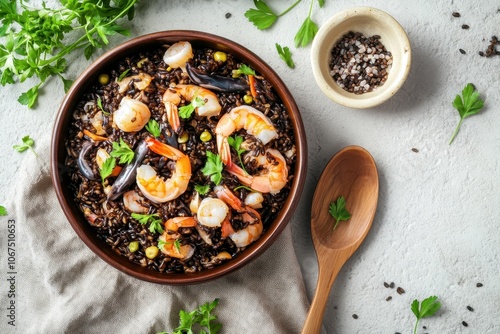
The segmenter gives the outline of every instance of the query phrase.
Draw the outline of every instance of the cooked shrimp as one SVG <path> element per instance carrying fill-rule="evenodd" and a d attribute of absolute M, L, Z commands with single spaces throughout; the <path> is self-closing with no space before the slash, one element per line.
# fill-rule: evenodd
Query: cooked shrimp
<path fill-rule="evenodd" d="M 179 228 L 188 227 L 195 227 L 196 225 L 196 221 L 194 217 L 176 217 L 168 219 L 165 223 L 165 228 L 170 231 L 175 232 L 177 232 Z"/>
<path fill-rule="evenodd" d="M 222 116 L 217 124 L 216 129 L 218 151 L 224 164 L 227 165 L 231 165 L 231 161 L 230 146 L 228 142 L 228 137 L 236 131 L 244 129 L 250 134 L 254 136 L 258 139 L 265 145 L 278 136 L 278 134 L 273 124 L 263 113 L 252 107 L 248 106 L 241 106 L 234 108 L 228 113 Z"/>
<path fill-rule="evenodd" d="M 191 166 L 189 157 L 180 151 L 157 140 L 152 138 L 147 138 L 145 141 L 150 149 L 154 152 L 175 161 L 175 168 L 170 178 L 166 180 L 157 175 L 156 171 L 149 165 L 143 165 L 137 168 L 136 182 L 143 195 L 152 201 L 158 203 L 164 203 L 180 196 L 186 191 L 191 177 Z"/>
<path fill-rule="evenodd" d="M 123 203 L 126 209 L 130 211 L 131 212 L 140 213 L 144 214 L 148 212 L 149 209 L 145 206 L 142 204 L 144 204 L 144 200 L 136 191 L 132 190 L 123 194 Z"/>
<path fill-rule="evenodd" d="M 129 86 L 131 81 L 132 81 L 135 88 L 141 91 L 147 88 L 151 82 L 153 78 L 149 75 L 145 73 L 139 73 L 139 74 L 123 78 L 122 80 L 117 82 L 119 87 L 118 91 L 119 91 L 120 95 L 126 92 Z"/>
<path fill-rule="evenodd" d="M 219 186 L 214 187 L 214 191 L 217 197 L 223 201 L 236 211 L 241 212 L 243 211 L 243 208 L 241 200 L 230 190 L 227 187 L 219 185 Z"/>
<path fill-rule="evenodd" d="M 106 133 L 103 127 L 103 115 L 102 111 L 98 111 L 90 120 L 90 122 L 96 131 L 97 136 L 98 135 L 102 135 L 106 134 Z"/>
<path fill-rule="evenodd" d="M 122 98 L 122 99 L 117 110 L 113 114 L 113 120 L 116 126 L 121 130 L 125 132 L 136 132 L 141 130 L 148 122 L 151 116 L 149 108 L 143 103 L 130 97 L 126 96 Z"/>
<path fill-rule="evenodd" d="M 258 192 L 251 192 L 246 196 L 245 201 L 244 200 L 245 205 L 249 206 L 255 209 L 258 209 L 263 207 L 262 204 L 264 200 L 262 193 Z"/>
<path fill-rule="evenodd" d="M 207 197 L 202 200 L 198 209 L 197 218 L 200 224 L 209 227 L 220 227 L 228 215 L 229 213 L 229 209 L 227 205 L 222 200 L 215 198 Z"/>
<path fill-rule="evenodd" d="M 195 85 L 177 85 L 177 86 L 167 89 L 163 96 L 163 101 L 165 105 L 168 120 L 174 131 L 178 130 L 180 126 L 180 123 L 178 111 L 178 106 L 183 100 L 188 101 L 194 101 L 195 111 L 199 116 L 208 117 L 220 115 L 221 107 L 216 94 L 209 90 Z"/>
<path fill-rule="evenodd" d="M 161 251 L 165 254 L 171 257 L 178 258 L 182 260 L 186 260 L 190 259 L 193 255 L 195 250 L 193 247 L 188 244 L 186 245 L 182 245 L 176 244 L 176 239 L 174 238 L 165 231 L 159 238 L 160 241 L 161 239 L 164 243 Z"/>
<path fill-rule="evenodd" d="M 263 231 L 263 225 L 259 213 L 255 210 L 248 206 L 245 213 L 243 213 L 242 217 L 244 221 L 250 223 L 247 227 L 229 235 L 231 239 L 237 247 L 245 247 L 249 245 L 260 237 Z"/>
<path fill-rule="evenodd" d="M 232 174 L 238 177 L 241 182 L 254 190 L 264 193 L 276 194 L 285 186 L 288 180 L 288 170 L 285 159 L 278 150 L 272 149 L 267 149 L 264 155 L 252 156 L 249 158 L 252 160 L 256 160 L 261 169 L 256 175 L 248 175 L 242 168 L 235 164 L 231 164 L 227 166 L 227 171 Z"/>
<path fill-rule="evenodd" d="M 181 41 L 170 46 L 166 51 L 163 58 L 164 62 L 169 66 L 173 68 L 181 68 L 185 73 L 186 69 L 186 63 L 194 56 L 191 45 L 190 43 L 185 41 Z"/>

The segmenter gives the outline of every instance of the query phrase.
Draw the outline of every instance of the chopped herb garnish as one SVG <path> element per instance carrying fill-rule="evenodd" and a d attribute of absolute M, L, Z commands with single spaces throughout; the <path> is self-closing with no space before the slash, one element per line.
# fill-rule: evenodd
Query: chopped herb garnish
<path fill-rule="evenodd" d="M 218 185 L 221 183 L 222 179 L 223 164 L 221 159 L 220 156 L 209 151 L 206 152 L 207 158 L 207 160 L 205 165 L 202 170 L 203 174 L 206 176 L 210 176 L 211 181 Z"/>
<path fill-rule="evenodd" d="M 106 115 L 110 115 L 110 113 L 104 110 L 102 103 L 102 100 L 100 96 L 98 96 L 97 103 L 97 104 L 99 108 L 102 112 L 102 113 Z"/>
<path fill-rule="evenodd" d="M 0 205 L 0 216 L 6 216 L 8 213 L 5 207 Z"/>
<path fill-rule="evenodd" d="M 236 135 L 233 137 L 228 137 L 228 143 L 237 153 L 240 163 L 241 166 L 245 173 L 248 174 L 244 166 L 241 155 L 243 153 L 247 150 L 244 149 L 240 147 L 243 142 L 243 137 Z"/>
<path fill-rule="evenodd" d="M 122 81 L 128 74 L 130 71 L 130 69 L 126 69 L 125 71 L 121 73 L 119 77 L 117 79 L 118 82 Z"/>
<path fill-rule="evenodd" d="M 232 76 L 234 77 L 238 77 L 242 75 L 251 75 L 255 76 L 256 75 L 255 71 L 248 66 L 244 64 L 240 64 L 242 65 L 237 69 L 232 71 Z"/>
<path fill-rule="evenodd" d="M 146 125 L 145 127 L 148 132 L 153 136 L 156 138 L 160 137 L 161 133 L 161 130 L 159 124 L 156 120 L 152 119 L 150 119 Z"/>
<path fill-rule="evenodd" d="M 329 209 L 329 213 L 335 218 L 336 222 L 333 229 L 335 230 L 340 220 L 341 221 L 345 221 L 351 218 L 351 214 L 349 212 L 345 207 L 346 207 L 346 203 L 345 198 L 342 196 L 335 200 L 337 201 L 331 202 Z"/>
<path fill-rule="evenodd" d="M 133 219 L 137 220 L 140 224 L 145 225 L 149 223 L 150 223 L 149 230 L 153 233 L 158 233 L 160 234 L 164 232 L 164 231 L 161 225 L 162 221 L 159 217 L 159 214 L 155 213 L 156 214 L 144 214 L 132 213 L 131 216 Z"/>
<path fill-rule="evenodd" d="M 23 144 L 15 145 L 13 146 L 14 150 L 21 153 L 29 149 L 36 155 L 34 156 L 38 156 L 36 152 L 34 151 L 33 147 L 35 143 L 33 139 L 32 140 L 28 134 L 26 137 L 25 135 L 22 139 Z"/>
<path fill-rule="evenodd" d="M 115 158 L 111 157 L 108 157 L 104 162 L 101 169 L 100 170 L 100 174 L 103 184 L 104 182 L 104 181 L 108 176 L 112 174 L 113 170 L 116 166 L 116 163 Z"/>
<path fill-rule="evenodd" d="M 192 100 L 190 104 L 178 108 L 179 117 L 183 118 L 184 119 L 188 119 L 192 114 L 195 109 L 205 104 L 205 101 L 201 98 L 197 96 Z"/>
<path fill-rule="evenodd" d="M 286 63 L 288 67 L 293 68 L 295 67 L 294 61 L 292 59 L 292 55 L 290 50 L 287 46 L 283 47 L 277 43 L 275 44 L 276 48 L 279 55 L 282 60 Z"/>
<path fill-rule="evenodd" d="M 132 162 L 133 159 L 135 154 L 133 150 L 124 142 L 122 138 L 120 138 L 120 142 L 119 143 L 115 142 L 112 143 L 113 149 L 110 153 L 111 156 L 115 158 L 120 158 L 119 163 L 122 164 L 126 164 Z"/>
<path fill-rule="evenodd" d="M 196 184 L 194 187 L 194 188 L 200 195 L 204 195 L 209 191 L 210 187 L 209 185 L 200 185 Z"/>

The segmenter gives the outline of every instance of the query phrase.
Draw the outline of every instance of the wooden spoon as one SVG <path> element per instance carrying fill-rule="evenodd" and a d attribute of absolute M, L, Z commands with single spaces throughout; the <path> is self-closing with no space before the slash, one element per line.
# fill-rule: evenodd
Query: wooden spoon
<path fill-rule="evenodd" d="M 311 231 L 313 242 L 318 260 L 319 271 L 316 291 L 304 326 L 301 334 L 311 334 L 320 332 L 326 304 L 332 286 L 341 268 L 361 244 L 370 229 L 376 210 L 378 199 L 379 184 L 377 168 L 372 157 L 364 148 L 357 146 L 348 146 L 340 151 L 329 161 L 320 178 L 314 194 L 311 212 Z M 346 221 L 340 221 L 336 229 L 334 230 L 335 219 L 330 215 L 329 210 L 330 203 L 341 196 L 345 197 L 347 210 L 351 213 L 351 218 Z"/>

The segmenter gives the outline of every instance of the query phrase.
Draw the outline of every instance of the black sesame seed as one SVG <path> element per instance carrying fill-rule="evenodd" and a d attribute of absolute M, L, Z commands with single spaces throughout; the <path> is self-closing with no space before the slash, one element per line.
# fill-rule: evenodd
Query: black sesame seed
<path fill-rule="evenodd" d="M 390 283 L 390 288 L 394 288 L 395 287 L 395 283 L 393 282 Z"/>
<path fill-rule="evenodd" d="M 467 306 L 467 310 L 469 310 L 471 312 L 475 311 L 474 310 L 471 306 Z"/>
<path fill-rule="evenodd" d="M 479 55 L 482 57 L 486 56 L 485 55 L 483 51 L 479 51 Z"/>
<path fill-rule="evenodd" d="M 465 327 L 468 327 L 468 323 L 464 321 L 462 321 L 462 325 Z"/>
<path fill-rule="evenodd" d="M 476 287 L 478 287 L 478 288 L 483 286 L 483 284 L 482 283 L 478 283 L 477 282 Z"/>
<path fill-rule="evenodd" d="M 225 18 L 228 19 L 232 16 L 232 14 L 228 12 L 228 13 L 225 14 Z"/>
<path fill-rule="evenodd" d="M 462 54 L 466 54 L 466 51 L 462 49 L 459 49 L 460 53 Z"/>
<path fill-rule="evenodd" d="M 421 327 L 425 330 L 428 328 L 425 326 Z"/>
<path fill-rule="evenodd" d="M 469 25 L 465 24 L 463 24 L 462 27 L 462 29 L 469 29 L 470 28 Z"/>
<path fill-rule="evenodd" d="M 384 300 L 388 301 L 392 300 L 392 296 L 389 296 Z"/>
<path fill-rule="evenodd" d="M 386 282 L 382 283 L 384 284 L 384 287 L 389 288 L 389 284 Z"/>
<path fill-rule="evenodd" d="M 403 288 L 399 287 L 397 289 L 397 293 L 400 294 L 400 295 L 405 293 L 405 290 Z"/>
<path fill-rule="evenodd" d="M 412 148 L 412 150 L 413 152 L 417 153 L 420 151 L 416 148 Z"/>
<path fill-rule="evenodd" d="M 357 314 L 353 314 L 352 316 L 354 319 L 358 319 L 358 315 Z"/>
<path fill-rule="evenodd" d="M 453 12 L 452 15 L 454 17 L 460 17 L 461 16 L 460 13 L 456 12 Z"/>

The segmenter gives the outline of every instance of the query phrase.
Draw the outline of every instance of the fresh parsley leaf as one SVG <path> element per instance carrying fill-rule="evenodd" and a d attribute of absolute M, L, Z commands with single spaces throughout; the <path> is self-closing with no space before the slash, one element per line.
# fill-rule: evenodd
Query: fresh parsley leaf
<path fill-rule="evenodd" d="M 341 221 L 345 221 L 350 219 L 351 215 L 346 208 L 346 202 L 344 197 L 340 196 L 336 201 L 332 202 L 331 203 L 329 209 L 329 213 L 335 218 L 336 222 L 333 229 L 335 230 L 340 220 Z"/>
<path fill-rule="evenodd" d="M 180 107 L 178 110 L 179 116 L 184 119 L 188 119 L 192 114 L 195 109 L 205 104 L 205 101 L 201 98 L 197 96 L 191 101 L 191 103 L 185 106 Z"/>
<path fill-rule="evenodd" d="M 218 322 L 218 318 L 214 311 L 218 304 L 219 300 L 215 299 L 214 301 L 205 303 L 194 310 L 190 312 L 183 310 L 179 310 L 179 326 L 173 330 L 173 334 L 191 334 L 196 333 L 196 329 L 199 328 L 199 334 L 218 334 L 222 328 L 222 324 Z M 169 334 L 166 332 L 159 332 L 155 334 Z"/>
<path fill-rule="evenodd" d="M 314 37 L 318 31 L 318 26 L 312 21 L 311 16 L 312 10 L 313 0 L 311 0 L 311 3 L 308 16 L 303 23 L 296 35 L 294 39 L 296 47 L 304 47 L 310 43 L 314 38 Z"/>
<path fill-rule="evenodd" d="M 254 4 L 256 9 L 252 8 L 246 11 L 244 15 L 248 18 L 250 22 L 254 24 L 258 29 L 263 30 L 268 28 L 273 25 L 278 18 L 284 15 L 294 8 L 294 7 L 303 0 L 296 0 L 293 4 L 280 14 L 277 14 L 271 10 L 269 6 L 265 2 L 261 0 L 254 0 Z"/>
<path fill-rule="evenodd" d="M 115 158 L 111 157 L 108 157 L 104 162 L 101 169 L 100 170 L 100 174 L 103 184 L 104 182 L 104 181 L 112 172 L 115 167 L 116 167 L 116 163 Z"/>
<path fill-rule="evenodd" d="M 62 80 L 65 93 L 67 93 L 71 87 L 73 83 L 73 80 L 71 80 L 67 79 L 62 76 L 60 76 L 61 80 Z"/>
<path fill-rule="evenodd" d="M 110 115 L 110 113 L 104 110 L 102 103 L 102 100 L 100 96 L 98 96 L 97 100 L 97 104 L 99 108 L 102 112 L 102 113 L 106 115 Z"/>
<path fill-rule="evenodd" d="M 282 48 L 282 46 L 277 43 L 276 44 L 276 48 L 279 55 L 282 60 L 284 60 L 288 67 L 293 68 L 295 67 L 294 61 L 292 59 L 292 55 L 289 48 L 287 47 Z"/>
<path fill-rule="evenodd" d="M 130 69 L 126 69 L 125 71 L 121 73 L 117 79 L 118 82 L 122 81 L 128 74 L 130 71 Z"/>
<path fill-rule="evenodd" d="M 6 216 L 8 213 L 5 207 L 0 205 L 0 216 Z"/>
<path fill-rule="evenodd" d="M 164 250 L 163 249 L 167 243 L 168 242 L 163 241 L 165 240 L 159 239 L 158 240 L 158 247 L 160 250 Z"/>
<path fill-rule="evenodd" d="M 206 152 L 207 158 L 207 160 L 205 165 L 202 170 L 202 173 L 206 176 L 210 176 L 211 181 L 218 185 L 222 182 L 222 178 L 223 164 L 221 159 L 220 156 L 209 151 Z"/>
<path fill-rule="evenodd" d="M 325 0 L 318 0 L 319 6 L 322 8 L 324 6 Z"/>
<path fill-rule="evenodd" d="M 180 240 L 178 239 L 176 239 L 173 243 L 174 246 L 177 251 L 180 252 Z"/>
<path fill-rule="evenodd" d="M 246 151 L 245 149 L 241 148 L 241 144 L 243 143 L 243 137 L 236 135 L 233 137 L 228 137 L 228 143 L 230 146 L 230 147 L 234 148 L 237 153 L 240 163 L 244 172 L 248 174 L 243 163 L 241 155 L 243 153 Z"/>
<path fill-rule="evenodd" d="M 164 232 L 164 231 L 161 225 L 162 221 L 159 217 L 159 214 L 155 213 L 156 214 L 144 214 L 132 213 L 131 216 L 133 219 L 137 220 L 140 224 L 145 225 L 149 223 L 150 223 L 149 230 L 153 233 L 158 233 L 160 234 Z"/>
<path fill-rule="evenodd" d="M 150 119 L 146 125 L 145 127 L 148 132 L 154 137 L 156 138 L 160 137 L 161 133 L 160 125 L 159 124 L 156 120 L 152 119 Z"/>
<path fill-rule="evenodd" d="M 33 139 L 32 140 L 28 134 L 26 137 L 25 135 L 22 139 L 23 144 L 14 145 L 13 147 L 16 151 L 21 153 L 29 149 L 36 155 L 34 156 L 38 156 L 36 152 L 34 151 L 33 147 L 35 143 Z"/>
<path fill-rule="evenodd" d="M 248 66 L 244 64 L 240 64 L 242 65 L 237 69 L 232 71 L 232 76 L 234 77 L 238 77 L 242 75 L 256 75 L 255 71 L 253 70 Z"/>
<path fill-rule="evenodd" d="M 278 19 L 278 15 L 274 13 L 264 1 L 260 0 L 254 0 L 254 4 L 257 9 L 250 9 L 246 11 L 244 15 L 248 18 L 249 21 L 255 25 L 258 29 L 263 30 L 268 28 Z"/>
<path fill-rule="evenodd" d="M 441 307 L 441 303 L 437 301 L 438 297 L 436 296 L 432 296 L 425 299 L 420 303 L 417 299 L 414 300 L 411 305 L 411 309 L 417 319 L 415 325 L 414 330 L 414 334 L 418 333 L 417 332 L 418 324 L 421 319 L 427 317 L 433 316 Z"/>
<path fill-rule="evenodd" d="M 33 107 L 38 97 L 38 94 L 39 86 L 34 86 L 27 91 L 21 94 L 22 95 L 18 98 L 18 102 L 23 105 L 25 105 L 29 108 Z"/>
<path fill-rule="evenodd" d="M 201 195 L 204 195 L 209 191 L 210 187 L 209 185 L 200 185 L 196 184 L 194 187 L 197 192 Z"/>
<path fill-rule="evenodd" d="M 122 164 L 126 164 L 131 163 L 133 159 L 135 154 L 133 150 L 124 142 L 122 138 L 120 138 L 120 143 L 114 142 L 112 144 L 113 149 L 110 153 L 111 156 L 115 158 L 120 158 L 119 163 Z"/>
<path fill-rule="evenodd" d="M 465 86 L 462 92 L 462 97 L 458 94 L 452 104 L 454 108 L 458 111 L 460 116 L 460 120 L 449 142 L 450 145 L 456 136 L 463 121 L 467 117 L 471 115 L 477 114 L 484 106 L 484 101 L 480 99 L 479 92 L 477 92 L 473 84 L 469 83 Z"/>

